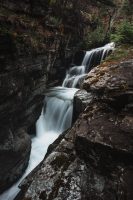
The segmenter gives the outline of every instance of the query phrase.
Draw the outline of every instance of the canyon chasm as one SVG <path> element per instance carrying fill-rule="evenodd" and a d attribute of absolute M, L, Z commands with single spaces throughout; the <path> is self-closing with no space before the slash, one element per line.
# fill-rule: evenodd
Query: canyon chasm
<path fill-rule="evenodd" d="M 99 0 L 68 1 L 62 0 L 41 0 L 37 1 L 31 0 L 18 1 L 12 0 L 0 1 L 0 108 L 0 200 L 108 200 L 133 200 L 133 194 L 132 190 L 133 178 L 133 67 L 133 28 L 132 1 L 126 0 L 109 1 Z"/>

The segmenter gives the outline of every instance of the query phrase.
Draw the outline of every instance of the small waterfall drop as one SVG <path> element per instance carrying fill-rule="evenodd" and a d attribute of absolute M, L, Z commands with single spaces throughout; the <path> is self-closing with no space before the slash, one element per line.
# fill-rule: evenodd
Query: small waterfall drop
<path fill-rule="evenodd" d="M 77 90 L 76 88 L 70 88 L 58 87 L 54 87 L 56 88 L 49 89 L 47 93 L 45 94 L 46 96 L 44 100 L 44 107 L 42 112 L 43 122 L 44 123 L 37 122 L 37 132 L 39 136 L 41 132 L 47 133 L 51 133 L 54 132 L 59 134 L 66 130 L 66 129 L 70 128 L 72 121 L 73 103 L 73 99 L 74 95 Z M 41 123 L 41 131 L 40 129 L 40 125 Z"/>
<path fill-rule="evenodd" d="M 32 139 L 32 144 L 31 153 L 30 157 L 29 164 L 23 176 L 19 180 L 19 181 L 6 191 L 0 195 L 0 200 L 13 200 L 20 190 L 18 186 L 23 179 L 42 161 L 47 151 L 48 146 L 64 131 L 71 127 L 72 120 L 73 106 L 73 101 L 74 95 L 78 89 L 76 88 L 83 80 L 91 68 L 99 64 L 110 52 L 114 50 L 114 43 L 110 43 L 102 47 L 88 51 L 87 51 L 82 62 L 81 66 L 75 66 L 69 69 L 63 82 L 62 87 L 55 87 L 47 90 L 45 94 L 44 104 L 41 115 L 36 124 L 36 135 Z"/>
<path fill-rule="evenodd" d="M 103 59 L 104 60 L 109 54 L 109 53 L 113 51 L 115 47 L 115 45 L 114 43 L 110 43 L 106 45 L 105 46 L 87 51 L 83 59 L 81 66 L 75 66 L 69 69 L 66 75 L 66 77 L 64 81 L 63 82 L 62 86 L 71 88 L 72 87 L 76 87 L 80 86 L 85 77 L 90 70 L 95 66 L 99 65 Z"/>
<path fill-rule="evenodd" d="M 14 200 L 14 199 L 19 192 L 21 190 L 17 187 L 25 177 L 42 161 L 47 151 L 49 145 L 55 141 L 61 133 L 71 127 L 72 120 L 73 106 L 73 98 L 75 93 L 78 89 L 74 88 L 56 87 L 49 89 L 45 94 L 44 104 L 41 115 L 36 124 L 36 136 L 32 138 L 32 145 L 30 157 L 29 164 L 25 172 L 18 182 L 16 183 L 10 188 L 2 194 L 0 196 L 0 200 Z"/>

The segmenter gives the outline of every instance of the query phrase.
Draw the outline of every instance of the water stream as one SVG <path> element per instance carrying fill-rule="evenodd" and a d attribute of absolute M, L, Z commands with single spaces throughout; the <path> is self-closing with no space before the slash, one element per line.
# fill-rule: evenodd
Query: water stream
<path fill-rule="evenodd" d="M 94 67 L 100 64 L 102 60 L 103 60 L 113 51 L 115 46 L 114 43 L 110 43 L 106 45 L 105 46 L 94 49 L 90 50 L 92 51 L 87 51 L 83 59 L 81 66 L 75 66 L 71 68 L 68 70 L 65 78 L 63 82 L 63 86 L 66 87 L 72 88 L 75 87 L 79 87 L 82 82 L 87 75 L 88 72 Z"/>
<path fill-rule="evenodd" d="M 80 85 L 86 75 L 90 70 L 93 67 L 100 63 L 110 52 L 114 50 L 114 43 L 110 43 L 103 47 L 91 50 L 92 51 L 87 51 L 82 62 L 81 66 L 75 66 L 69 69 L 61 87 L 55 87 L 47 90 L 45 94 L 44 104 L 41 115 L 39 119 L 36 124 L 36 135 L 32 139 L 32 146 L 29 164 L 24 174 L 19 181 L 6 191 L 0 195 L 0 200 L 13 200 L 20 190 L 18 186 L 23 179 L 42 161 L 47 151 L 48 146 L 64 131 L 71 127 L 73 110 L 73 99 L 74 95 L 78 89 L 75 88 Z"/>

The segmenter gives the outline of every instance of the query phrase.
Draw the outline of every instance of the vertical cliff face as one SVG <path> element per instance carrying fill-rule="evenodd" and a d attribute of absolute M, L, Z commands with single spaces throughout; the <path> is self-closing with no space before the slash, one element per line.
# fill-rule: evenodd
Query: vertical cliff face
<path fill-rule="evenodd" d="M 0 119 L 1 123 L 0 128 L 0 192 L 7 187 L 11 185 L 22 173 L 27 165 L 30 152 L 30 138 L 27 133 L 35 134 L 35 123 L 41 112 L 43 102 L 44 94 L 46 87 L 53 85 L 60 81 L 65 74 L 65 68 L 70 64 L 72 57 L 77 45 L 75 41 L 78 41 L 78 34 L 75 30 L 75 34 L 70 36 L 69 32 L 73 27 L 66 21 L 67 10 L 64 4 L 63 8 L 66 13 L 59 13 L 63 12 L 62 7 L 63 5 L 53 5 L 43 1 L 30 1 L 1 1 L 0 4 Z M 54 11 L 56 6 L 57 6 L 60 18 L 58 20 Z M 74 42 L 70 47 L 70 40 Z M 65 29 L 63 23 L 67 24 Z"/>
<path fill-rule="evenodd" d="M 0 12 L 0 22 L 1 26 L 0 31 L 0 64 L 1 62 L 0 71 L 0 118 L 1 122 L 0 129 L 0 171 L 0 191 L 7 187 L 21 175 L 27 165 L 30 152 L 30 138 L 27 134 L 28 130 L 30 130 L 39 116 L 41 110 L 43 95 L 44 90 L 46 86 L 46 78 L 47 80 L 45 64 L 47 65 L 46 57 L 34 51 L 34 47 L 32 47 L 31 41 L 25 42 L 27 38 L 26 34 L 29 30 L 19 21 L 19 16 L 12 11 L 4 8 L 3 6 Z M 14 31 L 18 29 L 18 32 Z M 36 132 L 32 132 L 33 134 Z"/>

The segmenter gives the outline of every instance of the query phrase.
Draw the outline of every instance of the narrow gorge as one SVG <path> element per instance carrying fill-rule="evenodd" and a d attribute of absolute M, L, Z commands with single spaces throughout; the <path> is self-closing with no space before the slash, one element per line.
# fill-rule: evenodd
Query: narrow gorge
<path fill-rule="evenodd" d="M 132 152 L 133 148 L 132 136 L 133 128 L 133 83 L 132 79 L 133 75 L 133 49 L 132 2 L 127 0 L 107 1 L 103 1 L 97 0 L 93 2 L 89 0 L 79 1 L 65 1 L 61 0 L 44 2 L 43 0 L 17 2 L 8 0 L 0 2 L 0 90 L 1 99 L 0 102 L 0 117 L 1 121 L 0 128 L 0 200 L 111 200 L 132 200 L 133 160 L 133 156 Z"/>
<path fill-rule="evenodd" d="M 44 104 L 41 115 L 36 125 L 36 127 L 37 136 L 32 138 L 32 146 L 29 164 L 28 169 L 27 169 L 25 174 L 24 175 L 18 183 L 40 163 L 43 159 L 47 150 L 48 146 L 62 133 L 71 127 L 72 123 L 73 109 L 73 102 L 74 94 L 79 90 L 74 88 L 80 81 L 81 83 L 81 76 L 82 78 L 87 75 L 87 73 L 91 67 L 95 65 L 95 62 L 100 63 L 108 54 L 114 50 L 114 43 L 109 43 L 111 44 L 108 44 L 103 47 L 95 49 L 91 51 L 86 52 L 86 53 L 81 66 L 75 66 L 71 68 L 70 69 L 67 74 L 65 79 L 63 82 L 63 87 L 57 87 L 51 88 L 43 95 L 45 95 Z M 17 185 L 15 183 L 15 186 L 14 186 L 2 195 L 0 197 L 2 200 L 6 199 L 13 200 L 16 195 L 17 191 Z M 67 85 L 71 87 L 72 88 L 66 88 Z"/>

